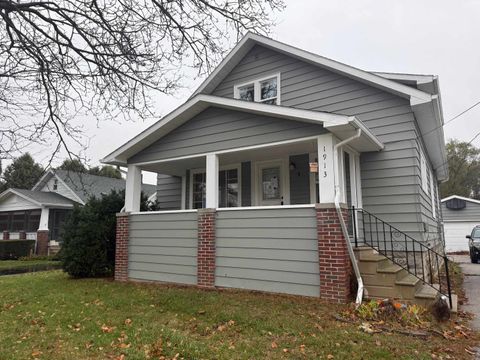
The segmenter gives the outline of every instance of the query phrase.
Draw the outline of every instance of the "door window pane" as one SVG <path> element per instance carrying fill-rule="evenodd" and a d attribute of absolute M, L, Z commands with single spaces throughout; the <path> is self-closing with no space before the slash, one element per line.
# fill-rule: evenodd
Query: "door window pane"
<path fill-rule="evenodd" d="M 254 84 L 250 84 L 239 88 L 238 90 L 239 92 L 239 98 L 242 100 L 250 101 L 254 101 Z"/>
<path fill-rule="evenodd" d="M 262 169 L 262 192 L 263 200 L 273 200 L 280 199 L 280 167 L 274 167 L 272 168 L 266 168 Z"/>

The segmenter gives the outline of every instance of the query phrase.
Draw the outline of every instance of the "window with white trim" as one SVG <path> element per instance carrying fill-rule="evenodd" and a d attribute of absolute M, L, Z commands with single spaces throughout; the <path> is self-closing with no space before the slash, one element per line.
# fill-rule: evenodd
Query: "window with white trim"
<path fill-rule="evenodd" d="M 423 152 L 423 151 L 420 150 L 420 160 L 421 180 L 421 186 L 423 190 L 427 193 L 428 193 L 428 184 L 427 169 L 427 165 L 425 156 Z"/>
<path fill-rule="evenodd" d="M 430 172 L 430 190 L 431 196 L 432 214 L 433 218 L 436 219 L 436 210 L 435 191 L 434 176 L 433 172 Z"/>
<path fill-rule="evenodd" d="M 276 74 L 249 82 L 240 84 L 234 86 L 234 98 L 246 101 L 251 101 L 269 104 L 280 105 L 280 74 Z"/>
<path fill-rule="evenodd" d="M 238 166 L 221 169 L 219 172 L 219 207 L 236 207 L 240 206 L 240 170 Z M 191 197 L 192 209 L 206 208 L 206 175 L 205 170 L 192 170 L 191 177 Z"/>

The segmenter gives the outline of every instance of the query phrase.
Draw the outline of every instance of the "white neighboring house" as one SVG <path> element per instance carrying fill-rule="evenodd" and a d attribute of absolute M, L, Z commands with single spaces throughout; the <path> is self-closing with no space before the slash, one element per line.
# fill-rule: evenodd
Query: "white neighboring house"
<path fill-rule="evenodd" d="M 49 169 L 31 190 L 10 188 L 0 194 L 0 230 L 3 234 L 3 240 L 26 239 L 37 240 L 36 253 L 45 254 L 51 250 L 58 249 L 60 238 L 60 231 L 68 214 L 73 208 L 75 204 L 84 205 L 91 196 L 99 197 L 103 194 L 107 194 L 113 190 L 119 191 L 125 189 L 125 180 L 68 171 Z M 156 185 L 142 184 L 142 191 L 153 201 L 156 197 Z"/>
<path fill-rule="evenodd" d="M 441 200 L 444 224 L 445 242 L 445 248 L 446 252 L 469 251 L 468 240 L 465 235 L 470 235 L 473 227 L 480 224 L 480 201 L 473 199 L 455 195 L 452 195 Z"/>

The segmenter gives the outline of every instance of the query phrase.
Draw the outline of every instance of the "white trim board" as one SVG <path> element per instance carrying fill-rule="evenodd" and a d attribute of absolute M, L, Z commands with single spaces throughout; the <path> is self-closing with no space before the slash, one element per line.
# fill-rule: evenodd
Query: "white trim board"
<path fill-rule="evenodd" d="M 441 201 L 442 203 L 452 199 L 455 198 L 470 202 L 478 204 L 480 204 L 480 200 L 476 200 L 471 198 L 468 198 L 456 195 L 451 195 L 451 196 L 441 199 Z"/>

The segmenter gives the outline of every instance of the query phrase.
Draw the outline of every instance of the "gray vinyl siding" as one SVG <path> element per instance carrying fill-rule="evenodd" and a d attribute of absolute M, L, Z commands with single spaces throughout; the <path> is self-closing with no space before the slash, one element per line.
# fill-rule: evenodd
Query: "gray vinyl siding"
<path fill-rule="evenodd" d="M 222 211 L 217 211 L 216 228 L 216 259 L 215 282 L 216 286 L 238 288 L 312 296 L 318 297 L 320 293 L 319 287 L 320 283 L 318 259 L 318 245 L 315 212 L 314 208 L 252 209 Z"/>
<path fill-rule="evenodd" d="M 130 235 L 129 244 L 128 269 L 129 279 L 170 282 L 186 284 L 197 284 L 197 212 L 181 213 L 168 213 L 164 214 L 146 213 L 135 215 L 131 215 L 129 221 Z"/>
<path fill-rule="evenodd" d="M 280 73 L 281 81 L 280 87 L 281 105 L 303 109 L 332 112 L 347 115 L 356 115 L 385 146 L 383 152 L 361 153 L 361 173 L 363 197 L 363 207 L 418 240 L 425 240 L 423 229 L 424 214 L 428 214 L 425 199 L 421 199 L 418 176 L 419 156 L 417 147 L 419 135 L 414 116 L 408 100 L 358 81 L 260 46 L 255 46 L 226 77 L 211 94 L 219 96 L 233 97 L 234 84 L 242 83 L 272 74 Z"/>
<path fill-rule="evenodd" d="M 242 206 L 252 206 L 251 195 L 251 163 L 252 162 L 248 161 L 246 162 L 242 162 L 241 167 L 241 196 Z"/>
<path fill-rule="evenodd" d="M 298 155 L 290 156 L 289 160 L 290 164 L 295 164 L 295 170 L 289 170 L 290 184 L 290 204 L 310 204 L 310 193 L 309 158 L 309 154 Z"/>
<path fill-rule="evenodd" d="M 177 210 L 181 209 L 182 178 L 177 176 L 172 176 L 160 174 L 157 174 L 157 200 L 161 210 Z"/>
<path fill-rule="evenodd" d="M 210 152 L 287 140 L 321 134 L 325 132 L 322 125 L 301 122 L 282 119 L 242 112 L 210 107 L 190 120 L 129 159 L 129 163 L 157 160 L 190 155 L 203 154 Z"/>
<path fill-rule="evenodd" d="M 467 221 L 480 222 L 480 205 L 466 200 L 466 208 L 459 210 L 452 210 L 447 208 L 444 201 L 441 205 L 444 222 L 453 221 Z"/>

